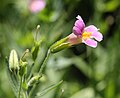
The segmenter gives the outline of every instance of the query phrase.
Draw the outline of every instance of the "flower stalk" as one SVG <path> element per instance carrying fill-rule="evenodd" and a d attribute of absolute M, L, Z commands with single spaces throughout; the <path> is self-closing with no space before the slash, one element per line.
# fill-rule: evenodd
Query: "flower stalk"
<path fill-rule="evenodd" d="M 42 76 L 43 71 L 46 65 L 48 59 L 51 53 L 49 49 L 47 53 L 47 54 L 43 62 L 39 71 L 39 74 Z"/>
<path fill-rule="evenodd" d="M 20 77 L 20 84 L 18 94 L 18 98 L 20 98 L 21 94 L 22 84 L 22 77 Z"/>

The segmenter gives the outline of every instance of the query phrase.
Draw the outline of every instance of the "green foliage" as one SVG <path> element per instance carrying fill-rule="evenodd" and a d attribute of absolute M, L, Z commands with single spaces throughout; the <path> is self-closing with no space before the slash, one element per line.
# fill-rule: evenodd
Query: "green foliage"
<path fill-rule="evenodd" d="M 61 84 L 63 81 L 61 81 L 51 86 L 46 89 L 45 88 L 42 92 L 38 93 L 37 93 L 36 97 L 40 97 L 47 93 Z"/>
<path fill-rule="evenodd" d="M 30 86 L 28 90 L 31 90 L 30 96 L 45 94 L 40 98 L 59 98 L 61 95 L 61 88 L 65 90 L 61 98 L 120 98 L 120 72 L 119 68 L 120 54 L 119 50 L 120 48 L 120 4 L 119 0 L 58 0 L 46 0 L 46 7 L 41 11 L 37 13 L 31 13 L 28 9 L 28 3 L 24 0 L 2 0 L 0 4 L 0 65 L 0 98 L 15 98 L 14 94 L 10 88 L 14 91 L 16 96 L 19 89 L 18 85 L 19 82 L 16 75 L 13 75 L 4 61 L 4 58 L 9 55 L 10 50 L 15 49 L 21 58 L 22 53 L 26 48 L 30 50 L 32 46 L 33 47 L 31 51 L 33 54 L 28 56 L 24 61 L 28 61 L 27 70 L 27 74 L 25 71 L 25 76 L 27 80 L 23 82 L 22 88 L 25 90 L 27 89 L 26 83 L 30 80 L 32 76 L 36 76 L 35 72 L 39 72 L 43 61 L 45 59 L 48 48 L 55 42 L 61 38 L 66 36 L 72 32 L 72 28 L 75 18 L 78 14 L 81 15 L 87 25 L 92 24 L 96 25 L 100 30 L 100 31 L 104 36 L 104 40 L 100 43 L 96 49 L 93 49 L 81 44 L 62 51 L 58 53 L 51 55 L 46 63 L 47 65 L 43 71 L 43 77 L 37 83 L 36 81 L 37 87 L 35 84 L 32 89 Z M 35 28 L 40 23 L 40 34 L 37 35 L 41 41 L 35 43 L 33 39 Z M 54 83 L 56 83 L 61 80 L 65 80 L 62 85 L 53 90 L 48 93 L 49 89 L 54 88 L 57 84 L 50 87 L 50 88 L 43 90 L 45 88 Z M 8 78 L 6 78 L 6 69 L 8 74 Z M 40 53 L 38 51 L 40 47 Z M 39 93 L 40 91 L 44 92 Z M 7 62 L 8 65 L 8 59 Z"/>

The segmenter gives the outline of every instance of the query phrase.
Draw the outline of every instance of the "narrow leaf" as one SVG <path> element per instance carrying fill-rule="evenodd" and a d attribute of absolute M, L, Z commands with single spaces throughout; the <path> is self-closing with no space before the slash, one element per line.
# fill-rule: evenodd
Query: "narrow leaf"
<path fill-rule="evenodd" d="M 33 64 L 29 67 L 31 68 L 28 68 L 26 76 L 27 80 L 29 80 L 32 76 L 32 70 L 34 66 L 34 63 L 31 63 Z"/>
<path fill-rule="evenodd" d="M 63 80 L 61 80 L 61 81 L 55 84 L 54 84 L 51 86 L 43 90 L 39 93 L 37 93 L 36 97 L 38 97 L 42 96 L 50 91 L 54 89 L 62 84 Z"/>

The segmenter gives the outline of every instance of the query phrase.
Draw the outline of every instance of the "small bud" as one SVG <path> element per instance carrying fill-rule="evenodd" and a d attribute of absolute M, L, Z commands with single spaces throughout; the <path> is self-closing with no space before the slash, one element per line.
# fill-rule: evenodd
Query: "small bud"
<path fill-rule="evenodd" d="M 24 61 L 20 60 L 20 66 L 18 67 L 20 67 L 19 71 L 19 75 L 22 76 L 26 74 L 27 72 L 27 66 L 25 66 L 29 63 L 25 62 L 22 62 Z"/>
<path fill-rule="evenodd" d="M 60 98 L 62 98 L 64 93 L 64 89 L 61 89 L 61 93 Z"/>
<path fill-rule="evenodd" d="M 40 26 L 41 25 L 37 25 L 36 30 L 35 34 L 36 33 L 34 40 L 37 41 L 37 37 L 39 32 Z"/>
<path fill-rule="evenodd" d="M 37 25 L 36 30 L 35 34 L 36 33 L 34 40 L 34 46 L 33 46 L 31 51 L 32 53 L 32 57 L 34 61 L 36 60 L 38 53 L 40 49 L 40 45 L 42 41 L 43 40 L 38 40 L 37 37 L 38 39 L 39 28 L 40 30 L 40 25 Z"/>
<path fill-rule="evenodd" d="M 26 49 L 26 50 L 23 54 L 21 58 L 21 60 L 24 60 L 26 56 L 27 53 L 29 53 L 29 49 Z"/>
<path fill-rule="evenodd" d="M 37 31 L 40 27 L 40 25 L 37 25 Z"/>
<path fill-rule="evenodd" d="M 36 60 L 38 53 L 40 49 L 40 47 L 41 41 L 37 41 L 33 44 L 35 45 L 33 46 L 31 51 L 32 53 L 32 57 L 34 61 Z"/>
<path fill-rule="evenodd" d="M 41 76 L 39 75 L 35 75 L 37 76 L 32 77 L 28 83 L 28 87 L 33 85 L 38 82 Z"/>
<path fill-rule="evenodd" d="M 71 45 L 68 41 L 68 37 L 66 37 L 58 41 L 50 47 L 50 51 L 51 53 L 55 53 L 60 51 L 71 46 Z"/>
<path fill-rule="evenodd" d="M 9 68 L 11 72 L 16 72 L 17 73 L 19 69 L 19 65 L 18 58 L 17 54 L 15 50 L 11 50 L 9 58 Z"/>

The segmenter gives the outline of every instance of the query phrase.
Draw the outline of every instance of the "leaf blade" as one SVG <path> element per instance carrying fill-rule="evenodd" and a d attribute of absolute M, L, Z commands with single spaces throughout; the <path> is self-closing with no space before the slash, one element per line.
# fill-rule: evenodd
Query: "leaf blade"
<path fill-rule="evenodd" d="M 39 93 L 36 94 L 36 97 L 40 97 L 52 90 L 57 87 L 61 85 L 63 81 L 62 79 L 61 81 L 57 83 L 52 85 L 46 89 L 45 89 Z"/>

